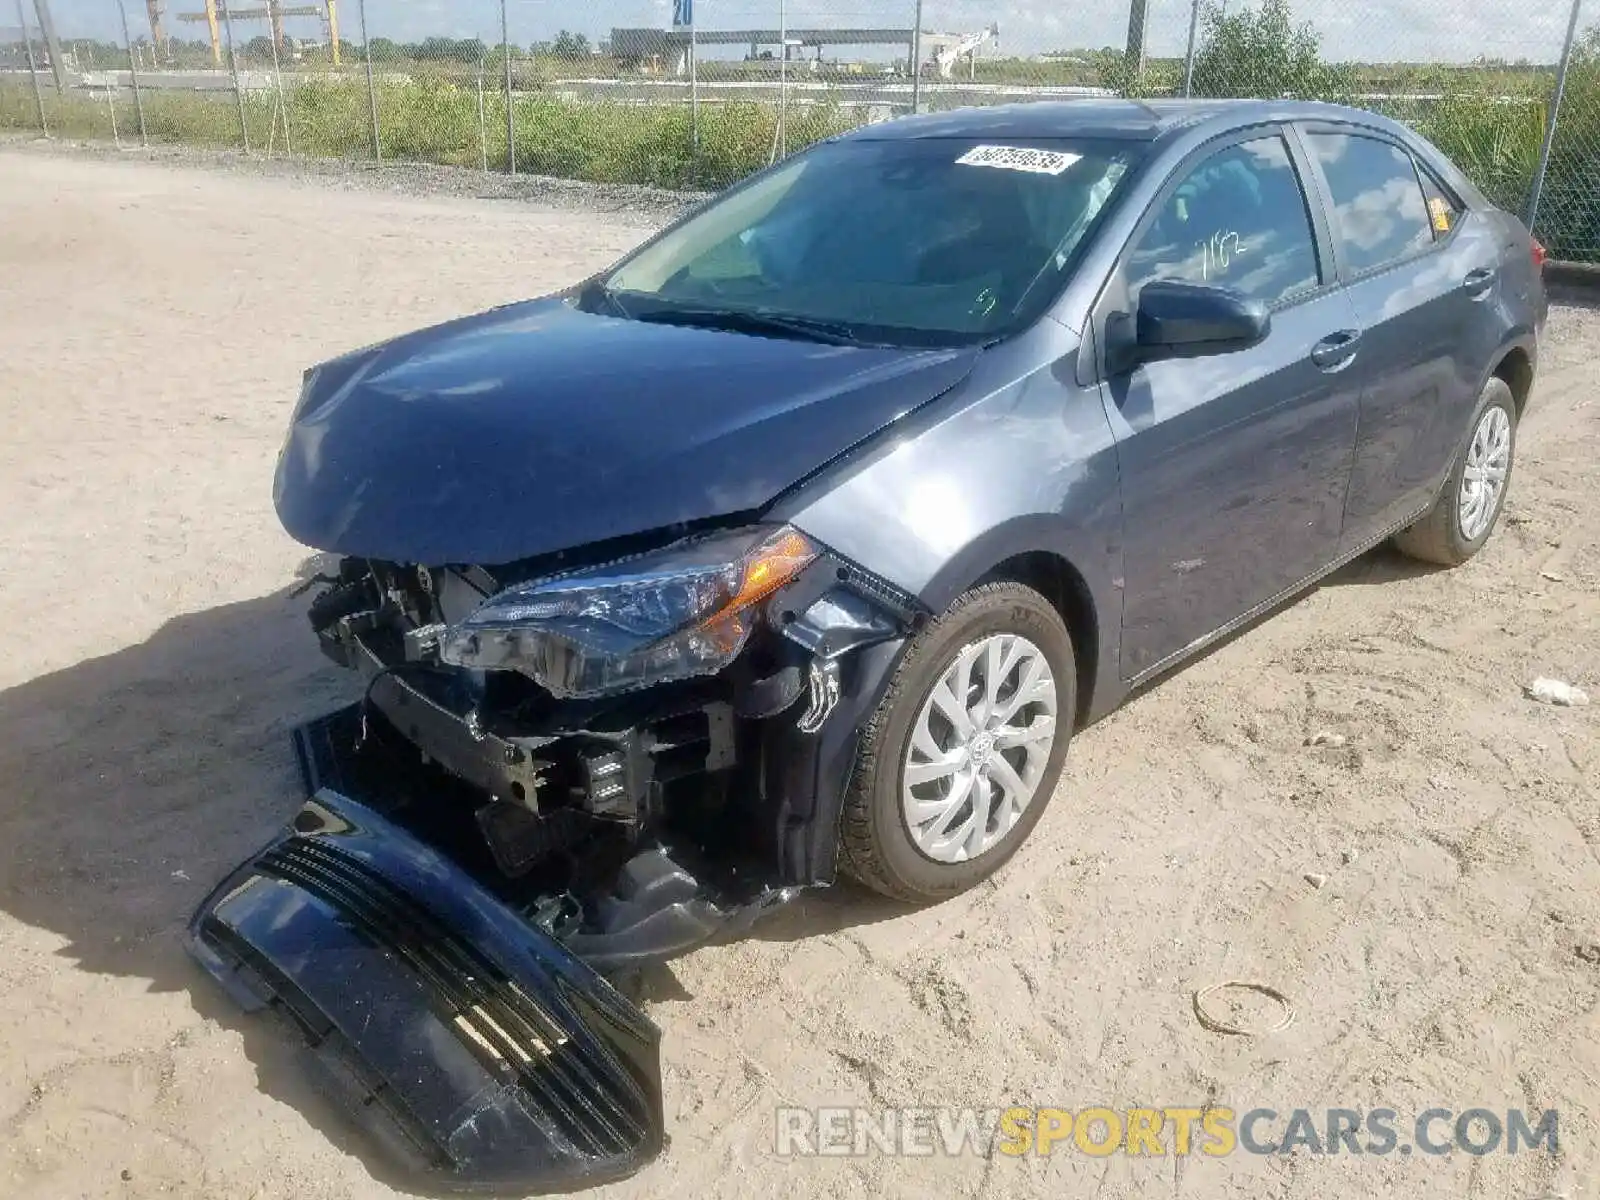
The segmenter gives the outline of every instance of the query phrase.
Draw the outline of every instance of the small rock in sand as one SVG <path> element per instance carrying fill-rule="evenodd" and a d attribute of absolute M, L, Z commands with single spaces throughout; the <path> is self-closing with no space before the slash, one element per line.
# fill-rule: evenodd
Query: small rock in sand
<path fill-rule="evenodd" d="M 1307 883 L 1316 889 L 1321 889 L 1326 883 L 1328 878 L 1327 875 L 1319 873 L 1307 873 L 1304 877 Z"/>
<path fill-rule="evenodd" d="M 1323 730 L 1306 739 L 1306 745 L 1315 747 L 1322 746 L 1337 748 L 1345 746 L 1348 738 L 1341 734 L 1329 731 Z"/>
<path fill-rule="evenodd" d="M 1560 680 L 1546 677 L 1538 677 L 1527 687 L 1527 695 L 1532 699 L 1540 702 L 1558 706 L 1582 706 L 1589 704 L 1589 697 L 1582 689 Z"/>

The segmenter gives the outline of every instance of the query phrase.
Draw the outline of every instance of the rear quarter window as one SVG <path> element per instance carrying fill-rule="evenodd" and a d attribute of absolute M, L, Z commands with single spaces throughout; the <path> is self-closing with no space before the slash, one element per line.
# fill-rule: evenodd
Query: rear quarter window
<path fill-rule="evenodd" d="M 1350 134 L 1312 133 L 1306 139 L 1322 169 L 1334 207 L 1334 232 L 1340 241 L 1348 269 L 1357 275 L 1403 260 L 1434 244 L 1434 225 L 1414 161 L 1405 150 L 1377 138 Z"/>
<path fill-rule="evenodd" d="M 1442 186 L 1426 168 L 1418 168 L 1433 234 L 1436 241 L 1442 241 L 1454 230 L 1464 213 L 1464 206 Z"/>

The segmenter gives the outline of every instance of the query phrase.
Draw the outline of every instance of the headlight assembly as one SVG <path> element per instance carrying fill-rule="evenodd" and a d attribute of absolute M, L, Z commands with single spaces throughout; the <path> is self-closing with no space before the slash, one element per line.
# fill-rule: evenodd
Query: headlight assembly
<path fill-rule="evenodd" d="M 733 661 L 751 635 L 760 602 L 796 577 L 818 554 L 803 534 L 789 527 L 762 527 L 706 537 L 627 561 L 515 586 L 489 598 L 464 620 L 443 632 L 439 654 L 446 663 L 477 669 L 503 669 L 521 671 L 559 698 L 587 698 L 717 672 Z"/>

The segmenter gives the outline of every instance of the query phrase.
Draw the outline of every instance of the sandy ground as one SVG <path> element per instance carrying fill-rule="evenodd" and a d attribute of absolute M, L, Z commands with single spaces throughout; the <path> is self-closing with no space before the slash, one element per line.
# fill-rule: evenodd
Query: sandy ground
<path fill-rule="evenodd" d="M 1521 690 L 1538 673 L 1600 687 L 1600 313 L 1557 310 L 1504 525 L 1471 566 L 1430 573 L 1378 552 L 1077 738 L 1061 790 L 1030 844 L 990 887 L 929 910 L 910 913 L 842 889 L 803 900 L 743 943 L 700 951 L 647 979 L 648 1009 L 662 1027 L 671 1148 L 657 1165 L 606 1195 L 1465 1197 L 1600 1197 L 1600 962 L 1585 949 L 1600 938 L 1600 709 L 1535 705 Z M 0 602 L 8 629 L 0 677 L 0 1194 L 10 1197 L 370 1197 L 391 1195 L 382 1166 L 305 1084 L 284 1040 L 233 1009 L 183 955 L 176 933 L 209 884 L 266 838 L 297 803 L 287 727 L 345 695 L 286 594 L 307 555 L 278 530 L 269 499 L 270 471 L 303 365 L 427 321 L 550 289 L 599 265 L 642 235 L 645 217 L 453 197 L 409 197 L 130 161 L 100 163 L 13 148 L 0 151 Z M 777 1158 L 776 1105 L 1194 1105 L 1560 1110 L 1559 1156 L 1116 1158 Z M 1205 1032 L 1189 1010 L 1192 989 L 1229 978 L 1261 980 L 1290 994 L 1299 1016 L 1284 1032 L 1253 1040 Z M 1324 729 L 1348 739 L 1338 748 L 1304 744 Z"/>

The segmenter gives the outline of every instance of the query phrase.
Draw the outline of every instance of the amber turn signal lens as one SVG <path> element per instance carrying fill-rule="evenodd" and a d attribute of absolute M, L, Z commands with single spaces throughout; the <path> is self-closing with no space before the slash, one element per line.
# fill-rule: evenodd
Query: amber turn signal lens
<path fill-rule="evenodd" d="M 816 551 L 807 539 L 797 531 L 786 528 L 778 531 L 770 538 L 752 549 L 745 561 L 743 576 L 738 592 L 726 605 L 703 624 L 710 625 L 728 613 L 739 611 L 761 601 L 792 580 L 816 558 Z"/>

